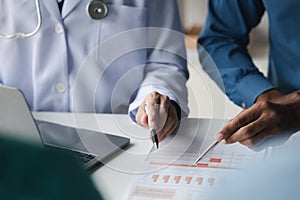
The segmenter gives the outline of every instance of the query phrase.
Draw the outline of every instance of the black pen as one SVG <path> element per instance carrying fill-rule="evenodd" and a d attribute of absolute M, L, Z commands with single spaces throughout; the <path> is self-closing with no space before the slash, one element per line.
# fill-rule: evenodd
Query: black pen
<path fill-rule="evenodd" d="M 158 143 L 158 138 L 156 132 L 156 130 L 154 129 L 150 129 L 151 136 L 153 143 L 155 143 L 158 150 L 159 141 Z"/>
<path fill-rule="evenodd" d="M 159 145 L 158 137 L 156 131 L 156 129 L 150 127 L 150 132 L 153 144 L 156 144 L 157 150 Z M 144 109 L 147 115 L 148 115 L 148 111 L 147 106 L 148 105 L 144 104 Z"/>

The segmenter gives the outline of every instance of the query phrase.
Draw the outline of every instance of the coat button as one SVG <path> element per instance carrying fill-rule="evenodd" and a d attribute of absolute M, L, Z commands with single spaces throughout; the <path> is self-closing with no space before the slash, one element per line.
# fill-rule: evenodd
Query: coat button
<path fill-rule="evenodd" d="M 66 86 L 62 83 L 58 83 L 56 86 L 56 91 L 59 93 L 64 93 L 66 90 Z"/>
<path fill-rule="evenodd" d="M 93 19 L 98 19 L 96 20 L 104 18 L 107 14 L 108 13 L 108 9 L 106 4 L 98 0 L 94 0 L 90 2 L 87 6 L 87 11 L 89 16 Z"/>
<path fill-rule="evenodd" d="M 62 34 L 63 33 L 63 29 L 62 25 L 58 23 L 58 24 L 55 25 L 55 32 L 58 34 Z"/>
<path fill-rule="evenodd" d="M 244 109 L 248 108 L 247 107 L 245 102 L 241 102 L 243 103 L 241 104 Z"/>

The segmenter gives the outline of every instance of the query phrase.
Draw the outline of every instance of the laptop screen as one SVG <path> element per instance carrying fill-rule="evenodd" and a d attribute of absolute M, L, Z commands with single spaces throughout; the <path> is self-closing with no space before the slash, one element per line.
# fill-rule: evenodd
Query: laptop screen
<path fill-rule="evenodd" d="M 15 88 L 3 86 L 0 86 L 0 100 L 1 98 L 0 105 L 0 136 L 10 137 L 27 141 L 28 142 L 33 142 L 39 145 L 42 145 L 41 139 L 38 131 L 27 104 L 21 91 Z"/>

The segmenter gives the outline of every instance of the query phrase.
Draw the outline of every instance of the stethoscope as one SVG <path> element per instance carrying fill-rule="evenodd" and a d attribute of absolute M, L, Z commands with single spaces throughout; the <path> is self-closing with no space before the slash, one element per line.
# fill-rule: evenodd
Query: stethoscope
<path fill-rule="evenodd" d="M 86 10 L 88 15 L 93 19 L 98 20 L 103 18 L 107 15 L 108 11 L 108 8 L 106 4 L 99 0 L 93 0 L 87 4 L 87 8 Z M 41 27 L 42 22 L 41 17 L 41 12 L 39 0 L 35 0 L 36 9 L 38 22 L 36 27 L 32 32 L 26 33 L 18 32 L 7 35 L 0 33 L 0 39 L 8 39 L 21 38 L 25 38 L 30 37 L 34 35 L 38 32 Z"/>

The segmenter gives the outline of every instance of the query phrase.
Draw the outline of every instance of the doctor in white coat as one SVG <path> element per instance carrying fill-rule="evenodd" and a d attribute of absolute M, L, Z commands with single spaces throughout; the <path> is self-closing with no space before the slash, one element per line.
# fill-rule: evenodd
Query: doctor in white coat
<path fill-rule="evenodd" d="M 133 120 L 143 126 L 158 129 L 158 139 L 162 140 L 176 128 L 180 116 L 183 117 L 188 115 L 186 81 L 188 77 L 184 42 L 176 0 L 65 0 L 59 4 L 56 0 L 0 0 L 0 84 L 16 87 L 22 90 L 32 111 L 81 112 L 112 113 L 128 113 Z M 149 112 L 145 112 L 145 104 Z"/>

